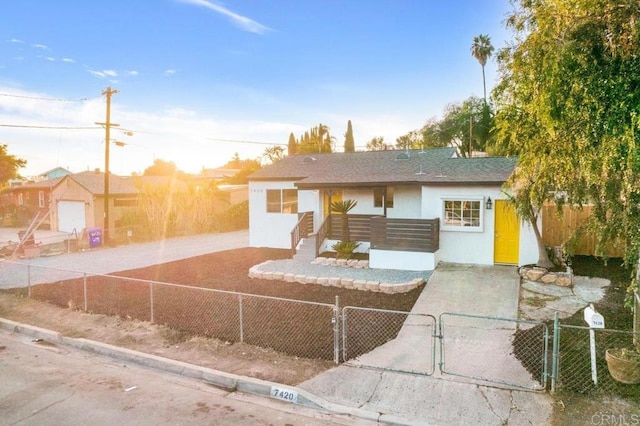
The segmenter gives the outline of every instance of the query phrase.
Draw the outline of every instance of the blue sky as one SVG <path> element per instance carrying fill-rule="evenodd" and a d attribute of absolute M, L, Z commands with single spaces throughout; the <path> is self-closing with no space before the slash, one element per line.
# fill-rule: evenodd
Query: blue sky
<path fill-rule="evenodd" d="M 0 18 L 0 143 L 9 145 L 9 152 L 29 161 L 22 175 L 33 175 L 61 165 L 75 172 L 104 167 L 104 130 L 80 129 L 105 120 L 105 98 L 100 94 L 109 86 L 119 91 L 112 98 L 112 120 L 133 132 L 133 137 L 115 129 L 111 138 L 128 144 L 123 147 L 111 146 L 111 171 L 120 175 L 143 171 L 156 158 L 175 162 L 180 169 L 191 172 L 224 164 L 237 152 L 241 158 L 258 158 L 270 142 L 285 144 L 291 131 L 297 136 L 320 122 L 329 126 L 338 150 L 342 149 L 348 119 L 352 121 L 357 148 L 363 149 L 369 139 L 379 135 L 392 145 L 397 137 L 422 126 L 429 117 L 440 116 L 447 103 L 462 101 L 472 95 L 482 96 L 481 67 L 469 52 L 474 35 L 489 34 L 496 49 L 504 46 L 511 37 L 502 24 L 510 8 L 508 0 L 342 0 L 154 0 L 94 2 L 79 0 L 24 0 L 5 3 Z M 497 76 L 493 59 L 486 66 L 488 90 L 494 86 Z M 65 127 L 51 129 L 10 126 Z M 228 142 L 220 140 L 253 141 L 261 143 Z"/>

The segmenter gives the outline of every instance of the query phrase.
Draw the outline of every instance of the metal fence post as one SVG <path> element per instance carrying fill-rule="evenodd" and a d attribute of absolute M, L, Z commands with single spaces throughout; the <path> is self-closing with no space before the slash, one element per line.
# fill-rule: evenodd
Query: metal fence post
<path fill-rule="evenodd" d="M 154 297 L 153 286 L 153 282 L 149 282 L 150 302 L 150 322 L 153 324 L 155 322 L 154 313 Z"/>
<path fill-rule="evenodd" d="M 558 372 L 559 374 L 559 360 L 560 342 L 560 338 L 559 315 L 557 310 L 554 315 L 553 343 L 552 352 L 551 384 L 551 393 L 555 393 L 558 379 L 559 379 Z"/>
<path fill-rule="evenodd" d="M 239 322 L 240 342 L 242 343 L 244 342 L 243 329 L 243 305 L 242 296 L 240 293 L 239 298 Z"/>
<path fill-rule="evenodd" d="M 339 319 L 340 315 L 339 300 L 339 296 L 335 296 L 334 316 L 332 320 L 334 331 L 334 363 L 337 364 L 339 363 L 339 356 L 340 332 Z"/>
<path fill-rule="evenodd" d="M 88 311 L 88 304 L 87 285 L 87 276 L 86 272 L 84 273 L 83 274 L 83 308 L 85 312 Z"/>

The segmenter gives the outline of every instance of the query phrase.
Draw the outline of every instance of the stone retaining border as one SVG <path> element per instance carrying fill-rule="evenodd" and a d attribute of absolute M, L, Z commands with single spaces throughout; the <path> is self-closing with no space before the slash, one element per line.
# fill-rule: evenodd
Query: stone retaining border
<path fill-rule="evenodd" d="M 567 267 L 565 272 L 551 272 L 544 268 L 536 266 L 522 266 L 519 271 L 521 277 L 525 280 L 547 284 L 551 284 L 563 287 L 573 287 L 573 273 L 571 268 Z"/>
<path fill-rule="evenodd" d="M 362 280 L 344 277 L 325 277 L 307 276 L 300 274 L 296 274 L 259 270 L 259 266 L 273 262 L 270 260 L 254 266 L 249 269 L 249 277 L 252 278 L 268 280 L 276 280 L 288 282 L 296 282 L 302 284 L 312 284 L 365 291 L 379 292 L 389 294 L 406 293 L 416 288 L 424 283 L 424 279 L 419 278 L 403 283 L 387 283 L 376 281 L 372 281 Z"/>

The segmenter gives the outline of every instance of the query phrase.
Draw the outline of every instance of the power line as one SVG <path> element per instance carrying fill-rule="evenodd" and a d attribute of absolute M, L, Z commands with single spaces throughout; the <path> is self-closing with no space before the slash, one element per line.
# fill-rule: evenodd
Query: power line
<path fill-rule="evenodd" d="M 206 138 L 204 139 L 215 141 L 227 142 L 240 143 L 249 143 L 253 144 L 270 145 L 275 145 L 288 146 L 288 143 L 280 143 L 274 142 L 258 141 L 240 140 L 228 139 L 210 138 Z"/>
<path fill-rule="evenodd" d="M 97 126 L 89 127 L 84 127 L 62 126 L 50 126 L 30 125 L 26 125 L 4 124 L 0 124 L 0 127 L 15 128 L 29 128 L 40 129 L 63 130 L 92 130 L 101 129 L 101 127 L 95 127 Z"/>
<path fill-rule="evenodd" d="M 79 102 L 88 100 L 88 98 L 71 99 L 55 98 L 42 97 L 22 95 L 0 93 L 0 96 L 7 97 L 19 98 L 39 100 L 55 101 L 74 102 Z"/>

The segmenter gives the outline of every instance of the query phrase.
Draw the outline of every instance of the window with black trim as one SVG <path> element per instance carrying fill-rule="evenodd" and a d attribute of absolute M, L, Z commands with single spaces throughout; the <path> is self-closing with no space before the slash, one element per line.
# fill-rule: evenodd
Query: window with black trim
<path fill-rule="evenodd" d="M 479 228 L 481 225 L 481 200 L 444 200 L 444 207 L 443 226 L 452 227 Z"/>
<path fill-rule="evenodd" d="M 392 187 L 385 188 L 374 188 L 374 206 L 379 208 L 385 206 L 388 208 L 393 208 L 394 202 L 394 192 Z"/>
<path fill-rule="evenodd" d="M 298 191 L 295 189 L 278 189 L 276 190 L 266 190 L 267 200 L 267 212 L 272 213 L 298 214 Z"/>

